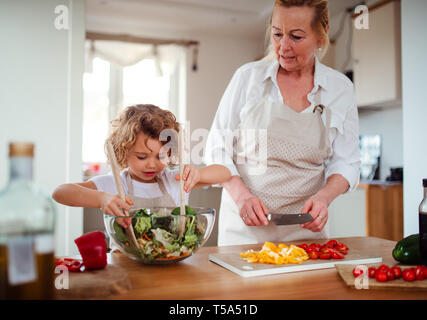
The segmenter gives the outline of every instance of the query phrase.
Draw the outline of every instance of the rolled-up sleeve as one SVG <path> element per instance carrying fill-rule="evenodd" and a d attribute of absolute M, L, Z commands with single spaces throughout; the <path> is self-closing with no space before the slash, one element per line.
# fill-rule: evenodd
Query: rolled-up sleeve
<path fill-rule="evenodd" d="M 325 173 L 326 179 L 334 174 L 340 174 L 347 180 L 350 186 L 348 192 L 355 190 L 359 184 L 360 176 L 360 160 L 359 137 L 359 125 L 358 112 L 355 97 L 353 91 L 347 94 L 348 107 L 342 126 L 342 132 L 338 131 L 336 136 L 332 144 L 332 154 L 327 164 Z"/>
<path fill-rule="evenodd" d="M 206 142 L 203 161 L 206 165 L 219 164 L 226 166 L 230 171 L 232 175 L 240 175 L 233 161 L 233 138 L 240 122 L 240 112 L 245 103 L 244 87 L 245 83 L 241 68 L 239 68 L 233 76 L 222 97 Z"/>

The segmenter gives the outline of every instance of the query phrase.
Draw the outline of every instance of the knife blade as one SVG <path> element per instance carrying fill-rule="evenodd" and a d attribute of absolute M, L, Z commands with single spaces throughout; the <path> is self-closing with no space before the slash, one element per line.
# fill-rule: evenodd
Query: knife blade
<path fill-rule="evenodd" d="M 309 222 L 313 220 L 313 218 L 309 213 L 291 214 L 281 214 L 271 213 L 267 215 L 267 220 L 272 221 L 277 225 L 288 225 L 301 224 Z"/>

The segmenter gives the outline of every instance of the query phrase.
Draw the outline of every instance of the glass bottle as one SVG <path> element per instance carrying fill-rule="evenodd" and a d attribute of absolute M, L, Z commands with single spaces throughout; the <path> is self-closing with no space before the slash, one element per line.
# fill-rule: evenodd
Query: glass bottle
<path fill-rule="evenodd" d="M 48 299 L 53 298 L 54 265 L 54 240 L 55 208 L 52 200 L 33 183 L 33 169 L 34 143 L 10 143 L 9 147 L 10 169 L 10 178 L 7 187 L 0 192 L 0 299 Z"/>
<path fill-rule="evenodd" d="M 420 253 L 422 264 L 427 266 L 427 179 L 423 179 L 424 196 L 422 201 L 419 207 L 419 237 Z"/>

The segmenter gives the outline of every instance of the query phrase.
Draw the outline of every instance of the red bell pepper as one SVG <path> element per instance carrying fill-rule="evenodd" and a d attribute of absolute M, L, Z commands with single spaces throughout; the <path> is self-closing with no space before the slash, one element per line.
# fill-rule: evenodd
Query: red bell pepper
<path fill-rule="evenodd" d="M 104 233 L 99 231 L 95 231 L 93 232 L 87 233 L 78 238 L 74 240 L 82 257 L 85 268 L 89 270 L 94 269 L 100 269 L 104 268 L 107 264 L 107 248 Z"/>

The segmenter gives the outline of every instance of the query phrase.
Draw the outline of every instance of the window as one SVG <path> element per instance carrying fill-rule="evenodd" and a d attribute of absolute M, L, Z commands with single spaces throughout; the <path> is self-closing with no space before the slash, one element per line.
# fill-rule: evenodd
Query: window
<path fill-rule="evenodd" d="M 185 114 L 185 110 L 181 110 L 185 104 L 185 54 L 181 54 L 173 68 L 169 67 L 170 71 L 164 74 L 159 62 L 153 58 L 146 58 L 133 65 L 122 67 L 99 57 L 93 58 L 91 71 L 84 74 L 83 82 L 84 94 L 83 139 L 82 154 L 86 179 L 95 174 L 101 174 L 108 170 L 104 165 L 107 159 L 104 150 L 104 144 L 109 132 L 110 122 L 123 108 L 135 104 L 153 104 L 173 112 L 179 118 Z M 176 57 L 176 47 L 173 52 Z"/>
<path fill-rule="evenodd" d="M 141 103 L 145 104 L 147 103 L 156 105 L 162 108 L 169 109 L 170 101 L 170 77 L 168 76 L 160 75 L 156 69 L 156 64 L 154 59 L 146 59 L 132 66 L 123 68 L 123 105 L 124 107 L 135 104 Z"/>

